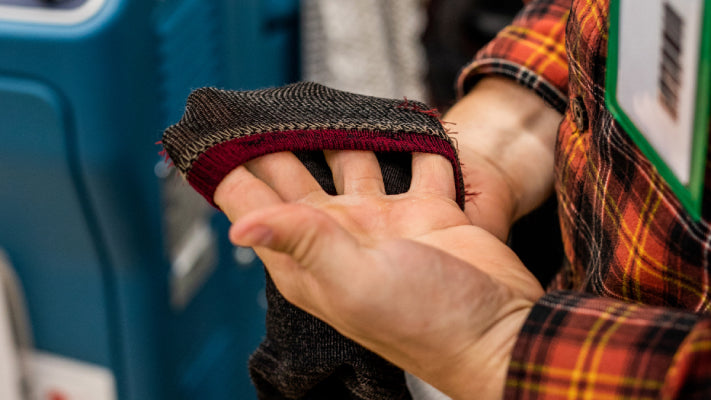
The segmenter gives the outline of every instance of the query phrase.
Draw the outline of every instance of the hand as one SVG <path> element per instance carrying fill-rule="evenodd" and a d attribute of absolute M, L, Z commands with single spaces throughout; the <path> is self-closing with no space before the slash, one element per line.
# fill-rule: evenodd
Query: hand
<path fill-rule="evenodd" d="M 483 229 L 473 226 L 454 201 L 453 177 L 449 163 L 437 155 L 413 154 L 413 181 L 407 194 L 385 196 L 379 167 L 372 152 L 326 152 L 339 196 L 330 196 L 323 192 L 300 162 L 290 153 L 280 153 L 262 157 L 236 169 L 221 183 L 215 194 L 215 201 L 235 223 L 229 235 L 236 244 L 255 247 L 279 289 L 288 300 L 328 323 L 344 334 L 454 397 L 500 398 L 513 344 L 531 306 L 543 292 L 536 280 L 501 241 Z"/>
<path fill-rule="evenodd" d="M 451 131 L 457 132 L 451 136 L 458 142 L 459 155 L 463 170 L 465 184 L 469 190 L 478 194 L 468 196 L 465 211 L 473 224 L 483 227 L 502 240 L 506 240 L 513 222 L 542 204 L 552 192 L 553 184 L 554 145 L 557 131 L 562 115 L 550 107 L 534 92 L 506 78 L 488 77 L 483 79 L 465 96 L 454 105 L 442 119 L 448 122 Z"/>

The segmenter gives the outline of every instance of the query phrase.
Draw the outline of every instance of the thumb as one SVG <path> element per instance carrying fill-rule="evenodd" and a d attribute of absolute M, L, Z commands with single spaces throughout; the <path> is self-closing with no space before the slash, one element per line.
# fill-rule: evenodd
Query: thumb
<path fill-rule="evenodd" d="M 309 206 L 298 204 L 283 204 L 256 211 L 245 216 L 233 225 L 230 231 L 230 240 L 236 245 L 252 247 L 262 247 L 288 255 L 303 268 L 311 269 L 326 266 L 356 257 L 363 251 L 356 239 L 327 214 Z"/>

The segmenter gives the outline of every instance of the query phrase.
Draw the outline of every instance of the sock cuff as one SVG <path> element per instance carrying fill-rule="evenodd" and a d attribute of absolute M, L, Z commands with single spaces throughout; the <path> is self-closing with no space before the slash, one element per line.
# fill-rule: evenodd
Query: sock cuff
<path fill-rule="evenodd" d="M 232 169 L 254 158 L 274 152 L 304 150 L 359 150 L 436 153 L 446 157 L 453 164 L 458 205 L 464 206 L 464 184 L 456 150 L 437 116 L 436 110 L 430 109 L 422 102 L 379 98 L 340 91 L 310 82 L 300 82 L 279 88 L 250 91 L 231 91 L 209 88 L 196 89 L 188 98 L 185 113 L 178 123 L 165 130 L 162 143 L 175 166 L 194 188 L 214 206 L 213 195 L 218 184 Z"/>

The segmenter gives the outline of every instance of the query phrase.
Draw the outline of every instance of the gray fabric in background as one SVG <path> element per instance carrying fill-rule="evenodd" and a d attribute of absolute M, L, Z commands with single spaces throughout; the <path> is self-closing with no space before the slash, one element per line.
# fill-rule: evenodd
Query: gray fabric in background
<path fill-rule="evenodd" d="M 368 95 L 391 98 L 406 98 L 424 101 L 428 98 L 424 79 L 427 67 L 425 52 L 421 41 L 426 25 L 425 1 L 417 0 L 301 0 L 302 63 L 303 79 L 320 83 L 341 90 Z"/>

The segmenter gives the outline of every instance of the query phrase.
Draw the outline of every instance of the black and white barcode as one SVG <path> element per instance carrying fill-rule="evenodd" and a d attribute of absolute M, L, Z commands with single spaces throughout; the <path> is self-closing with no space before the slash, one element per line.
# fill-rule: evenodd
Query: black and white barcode
<path fill-rule="evenodd" d="M 663 31 L 659 80 L 659 99 L 664 107 L 670 114 L 675 121 L 677 119 L 678 111 L 679 96 L 681 84 L 681 78 L 683 73 L 681 59 L 683 48 L 684 22 L 682 18 L 672 7 L 669 3 L 664 3 L 663 27 Z"/>

